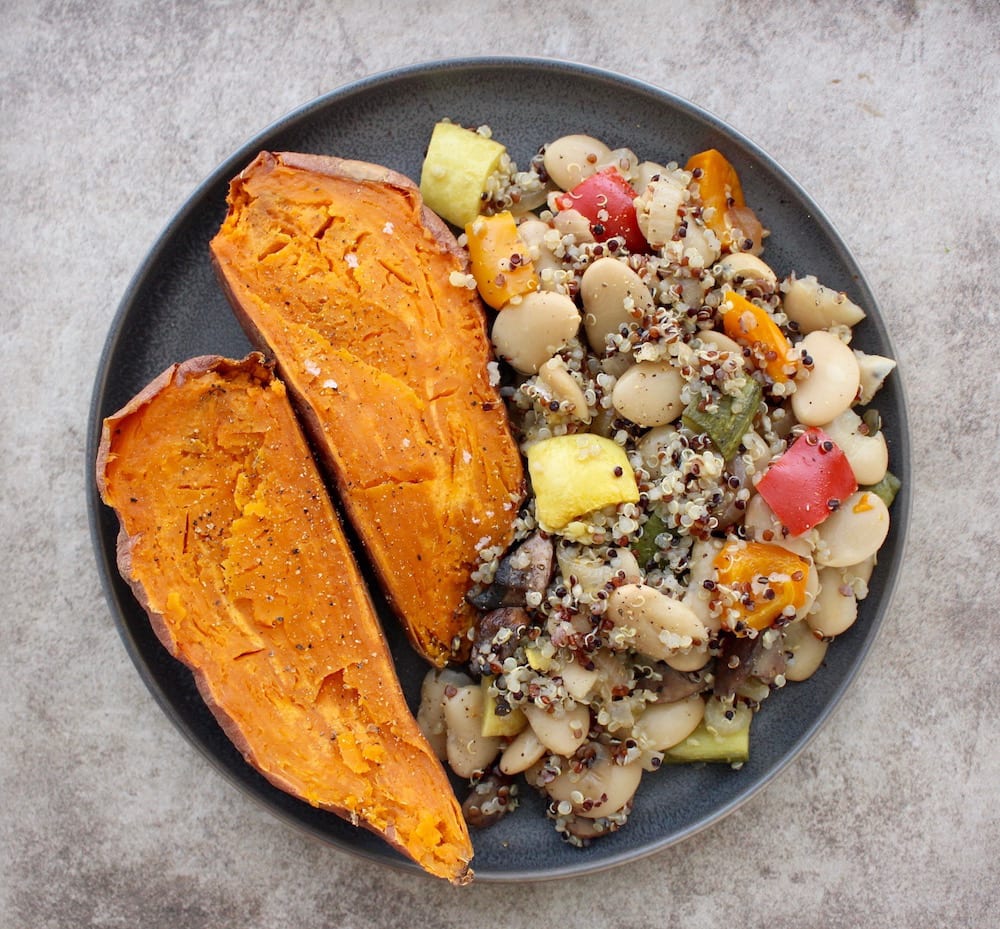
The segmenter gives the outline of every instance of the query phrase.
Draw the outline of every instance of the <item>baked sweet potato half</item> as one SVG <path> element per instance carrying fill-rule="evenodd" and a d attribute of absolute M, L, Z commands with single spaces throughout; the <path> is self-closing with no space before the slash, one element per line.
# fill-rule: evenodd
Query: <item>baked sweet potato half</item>
<path fill-rule="evenodd" d="M 423 205 L 415 183 L 383 167 L 329 157 L 263 152 L 230 185 L 227 217 L 210 246 L 215 266 L 235 312 L 254 345 L 274 357 L 317 450 L 333 476 L 345 508 L 418 652 L 441 666 L 475 620 L 465 596 L 482 547 L 509 545 L 524 488 L 523 466 L 499 396 L 486 371 L 491 358 L 483 308 L 475 291 L 461 285 L 468 261 L 446 225 Z"/>
<path fill-rule="evenodd" d="M 172 366 L 104 424 L 97 465 L 99 492 L 119 517 L 118 565 L 169 652 L 191 668 L 199 691 L 225 731 L 249 762 L 278 788 L 375 831 L 430 872 L 458 883 L 469 879 L 472 848 L 466 825 L 445 773 L 409 711 L 369 595 L 283 386 L 256 352 L 239 363 L 210 355 Z"/>

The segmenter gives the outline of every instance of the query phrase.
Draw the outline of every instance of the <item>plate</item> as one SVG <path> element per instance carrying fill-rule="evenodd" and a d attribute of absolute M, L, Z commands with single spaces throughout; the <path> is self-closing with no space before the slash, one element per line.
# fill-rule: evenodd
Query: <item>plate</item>
<path fill-rule="evenodd" d="M 454 60 L 418 65 L 370 77 L 319 98 L 267 128 L 224 162 L 198 187 L 162 233 L 129 286 L 110 330 L 95 386 L 89 424 L 89 462 L 94 461 L 102 421 L 172 363 L 208 352 L 241 358 L 250 348 L 214 278 L 207 246 L 224 217 L 228 182 L 262 149 L 320 153 L 384 164 L 417 180 L 432 125 L 444 116 L 466 125 L 489 124 L 519 165 L 525 166 L 541 144 L 568 133 L 584 132 L 653 160 L 682 162 L 693 152 L 711 147 L 721 148 L 739 172 L 747 200 L 772 233 L 764 256 L 780 276 L 794 269 L 845 291 L 869 313 L 856 330 L 855 347 L 895 357 L 871 290 L 849 250 L 815 203 L 779 165 L 745 137 L 693 104 L 648 83 L 581 65 L 533 59 L 490 58 Z M 897 371 L 878 397 L 893 468 L 904 484 L 893 508 L 893 525 L 856 624 L 829 649 L 825 666 L 806 683 L 791 684 L 771 697 L 754 720 L 751 760 L 739 771 L 723 766 L 682 766 L 645 777 L 627 827 L 580 850 L 564 843 L 544 817 L 542 801 L 525 787 L 520 808 L 491 829 L 474 833 L 474 868 L 479 881 L 515 881 L 575 875 L 622 864 L 686 839 L 725 816 L 760 790 L 802 750 L 843 696 L 871 646 L 888 606 L 901 558 L 909 505 L 909 459 L 904 400 Z M 115 566 L 116 516 L 101 504 L 91 475 L 89 501 L 93 541 L 111 612 L 137 669 L 166 714 L 219 771 L 281 819 L 334 846 L 371 860 L 418 870 L 377 837 L 279 791 L 249 767 L 222 732 L 197 693 L 189 671 L 165 652 Z M 382 617 L 408 700 L 415 708 L 425 667 L 409 647 L 394 618 Z"/>

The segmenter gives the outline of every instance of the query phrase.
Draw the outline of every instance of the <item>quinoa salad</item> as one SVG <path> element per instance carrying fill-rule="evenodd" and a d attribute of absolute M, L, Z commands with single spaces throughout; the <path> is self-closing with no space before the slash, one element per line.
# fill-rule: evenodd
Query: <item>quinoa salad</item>
<path fill-rule="evenodd" d="M 710 150 L 659 162 L 582 134 L 549 140 L 521 171 L 486 126 L 470 130 L 446 120 L 433 127 L 420 188 L 427 205 L 458 229 L 470 258 L 469 274 L 453 274 L 453 285 L 477 289 L 489 309 L 490 334 L 497 361 L 489 365 L 528 467 L 529 491 L 516 520 L 515 542 L 505 550 L 484 536 L 469 598 L 479 615 L 468 641 L 455 642 L 453 665 L 426 674 L 417 719 L 440 758 L 471 787 L 462 808 L 470 824 L 484 829 L 516 808 L 519 791 L 539 790 L 554 828 L 571 844 L 584 845 L 624 827 L 645 777 L 668 777 L 676 764 L 721 764 L 739 768 L 753 753 L 753 719 L 773 691 L 816 674 L 835 638 L 853 625 L 890 523 L 890 508 L 898 488 L 874 398 L 895 362 L 851 348 L 852 332 L 866 312 L 838 289 L 844 281 L 818 281 L 807 268 L 775 270 L 765 260 L 768 233 L 745 198 L 737 172 L 722 152 Z"/>

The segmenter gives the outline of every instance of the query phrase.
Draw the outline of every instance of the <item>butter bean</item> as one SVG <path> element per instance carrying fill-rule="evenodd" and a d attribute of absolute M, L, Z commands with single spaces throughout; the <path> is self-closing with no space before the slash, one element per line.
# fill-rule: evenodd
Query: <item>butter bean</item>
<path fill-rule="evenodd" d="M 504 774 L 513 775 L 525 771 L 541 759 L 548 751 L 544 744 L 539 740 L 533 729 L 529 726 L 521 731 L 504 750 L 499 761 L 499 768 Z"/>
<path fill-rule="evenodd" d="M 612 405 L 619 414 L 641 426 L 652 427 L 666 425 L 677 419 L 684 409 L 681 392 L 685 382 L 678 369 L 668 362 L 639 362 L 623 373 L 612 390 Z"/>
<path fill-rule="evenodd" d="M 859 485 L 875 485 L 885 476 L 888 466 L 888 451 L 885 437 L 881 431 L 873 435 L 860 431 L 863 424 L 862 418 L 849 408 L 832 421 L 822 426 L 823 431 L 843 450 Z"/>
<path fill-rule="evenodd" d="M 807 623 L 817 635 L 828 637 L 839 635 L 853 625 L 857 618 L 857 600 L 852 590 L 844 584 L 841 569 L 825 567 L 819 571 L 820 590 L 816 600 L 816 609 L 807 616 Z"/>
<path fill-rule="evenodd" d="M 564 359 L 555 355 L 540 367 L 538 375 L 539 383 L 547 389 L 554 400 L 569 405 L 570 416 L 584 423 L 589 423 L 592 417 L 582 388 L 570 373 Z"/>
<path fill-rule="evenodd" d="M 561 236 L 572 235 L 577 243 L 589 243 L 594 241 L 590 221 L 582 214 L 574 209 L 560 210 L 553 219 L 553 226 L 559 232 Z"/>
<path fill-rule="evenodd" d="M 701 652 L 708 645 L 708 632 L 705 625 L 688 606 L 650 586 L 642 584 L 626 584 L 614 590 L 608 598 L 606 615 L 618 629 L 631 630 L 634 634 L 631 641 L 636 650 L 656 659 L 666 660 L 683 652 Z"/>
<path fill-rule="evenodd" d="M 617 548 L 613 556 L 605 557 L 595 552 L 588 546 L 579 546 L 557 545 L 556 550 L 556 557 L 560 572 L 564 578 L 574 577 L 586 595 L 592 596 L 607 585 L 613 576 L 622 573 L 626 580 L 636 582 L 642 577 L 636 557 L 627 548 Z"/>
<path fill-rule="evenodd" d="M 444 761 L 447 757 L 447 729 L 444 712 L 446 697 L 446 689 L 449 685 L 457 687 L 472 685 L 474 681 L 467 675 L 447 668 L 429 671 L 422 681 L 420 702 L 416 718 L 418 725 L 438 757 Z"/>
<path fill-rule="evenodd" d="M 583 321 L 589 343 L 596 352 L 605 352 L 607 335 L 620 331 L 621 326 L 635 323 L 653 309 L 653 300 L 648 288 L 638 274 L 627 265 L 615 258 L 607 257 L 599 259 L 588 266 L 581 278 L 580 290 L 584 311 Z"/>
<path fill-rule="evenodd" d="M 537 291 L 525 295 L 519 304 L 507 304 L 497 315 L 492 332 L 492 340 L 498 354 L 522 374 L 535 374 L 543 364 L 572 339 L 579 329 L 580 315 L 572 299 L 567 296 L 551 292 Z"/>
<path fill-rule="evenodd" d="M 524 712 L 532 729 L 542 744 L 550 751 L 556 754 L 570 756 L 586 741 L 590 725 L 590 712 L 588 707 L 578 703 L 571 708 L 558 713 L 551 713 L 535 705 L 524 706 Z"/>
<path fill-rule="evenodd" d="M 567 769 L 546 786 L 545 790 L 554 800 L 568 802 L 576 815 L 594 819 L 609 815 L 621 809 L 630 802 L 641 780 L 642 766 L 637 762 L 621 765 L 615 763 L 605 747 L 595 744 L 598 754 L 596 761 L 579 772 Z"/>
<path fill-rule="evenodd" d="M 763 261 L 758 257 L 748 252 L 735 252 L 722 257 L 718 262 L 714 270 L 719 283 L 729 283 L 737 286 L 744 283 L 755 283 L 776 286 L 777 282 L 777 277 L 774 271 Z"/>
<path fill-rule="evenodd" d="M 478 771 L 485 769 L 493 760 L 499 751 L 500 741 L 498 737 L 483 737 L 482 730 L 483 700 L 481 687 L 474 684 L 457 688 L 454 695 L 445 698 L 444 715 L 447 728 L 447 760 L 453 771 L 461 777 L 471 777 Z"/>
<path fill-rule="evenodd" d="M 541 290 L 551 290 L 555 288 L 555 282 L 546 283 L 547 278 L 542 272 L 549 271 L 554 272 L 562 269 L 562 263 L 555 255 L 545 240 L 551 229 L 548 224 L 538 219 L 528 219 L 518 225 L 518 233 L 526 248 L 526 252 L 531 259 L 535 270 L 539 277 Z"/>
<path fill-rule="evenodd" d="M 805 277 L 791 279 L 787 282 L 783 300 L 783 309 L 788 317 L 798 324 L 799 331 L 806 334 L 835 325 L 853 326 L 864 318 L 865 312 L 842 293 L 822 286 L 812 274 Z"/>
<path fill-rule="evenodd" d="M 589 136 L 580 134 L 572 134 L 557 139 L 546 145 L 543 161 L 544 168 L 552 181 L 562 190 L 569 191 L 584 179 L 595 173 L 599 165 L 607 163 L 611 156 L 611 151 L 608 146 L 599 140 Z"/>
<path fill-rule="evenodd" d="M 813 675 L 821 665 L 827 650 L 827 643 L 817 636 L 806 621 L 794 621 L 786 627 L 783 633 L 784 639 L 783 648 L 789 654 L 784 673 L 786 680 L 799 682 L 807 679 Z"/>
<path fill-rule="evenodd" d="M 815 553 L 816 562 L 821 566 L 842 567 L 858 564 L 876 553 L 884 542 L 889 530 L 890 522 L 888 509 L 883 501 L 873 493 L 859 490 L 842 502 L 837 510 L 818 526 L 819 541 Z"/>
<path fill-rule="evenodd" d="M 694 731 L 702 720 L 705 710 L 705 702 L 700 695 L 696 694 L 682 700 L 671 703 L 650 705 L 645 708 L 641 716 L 632 729 L 632 737 L 636 739 L 641 749 L 653 751 L 663 751 L 678 744 Z"/>
<path fill-rule="evenodd" d="M 860 371 L 857 360 L 850 348 L 835 335 L 824 330 L 816 330 L 807 335 L 800 344 L 803 352 L 812 358 L 814 366 L 807 379 L 796 380 L 796 389 L 791 398 L 792 410 L 798 420 L 805 425 L 820 425 L 831 421 L 852 406 L 857 395 L 860 382 Z"/>
<path fill-rule="evenodd" d="M 716 579 L 717 572 L 714 561 L 723 544 L 721 540 L 711 539 L 698 539 L 691 549 L 688 586 L 681 600 L 711 632 L 718 631 L 721 626 L 719 615 L 713 616 L 709 608 L 710 592 L 704 588 L 704 581 Z"/>

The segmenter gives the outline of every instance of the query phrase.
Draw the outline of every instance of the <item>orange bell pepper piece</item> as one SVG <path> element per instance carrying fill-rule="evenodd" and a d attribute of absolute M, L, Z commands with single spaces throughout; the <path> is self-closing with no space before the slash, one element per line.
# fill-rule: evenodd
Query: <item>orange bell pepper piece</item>
<path fill-rule="evenodd" d="M 771 317 L 765 310 L 734 291 L 725 293 L 725 300 L 730 306 L 729 310 L 723 309 L 723 324 L 725 333 L 736 342 L 751 349 L 754 353 L 757 366 L 765 371 L 775 382 L 786 382 L 792 378 L 787 369 L 793 364 L 788 360 L 792 345 Z"/>
<path fill-rule="evenodd" d="M 526 246 L 518 234 L 516 222 L 510 212 L 505 211 L 497 214 L 480 216 L 465 226 L 471 270 L 482 298 L 493 309 L 500 309 L 514 297 L 538 290 L 539 281 L 533 265 L 526 252 Z"/>
<path fill-rule="evenodd" d="M 701 174 L 692 180 L 698 185 L 699 195 L 703 210 L 714 209 L 704 221 L 723 241 L 728 232 L 728 226 L 725 214 L 729 206 L 742 207 L 746 205 L 741 184 L 736 170 L 718 150 L 710 149 L 691 156 L 684 169 L 693 173 L 698 168 Z"/>
<path fill-rule="evenodd" d="M 718 583 L 732 589 L 739 598 L 731 608 L 739 612 L 738 620 L 723 619 L 725 626 L 739 634 L 743 626 L 765 631 L 781 617 L 786 607 L 792 606 L 797 611 L 805 602 L 809 563 L 805 558 L 778 545 L 770 543 L 733 541 L 725 544 L 714 560 Z"/>

